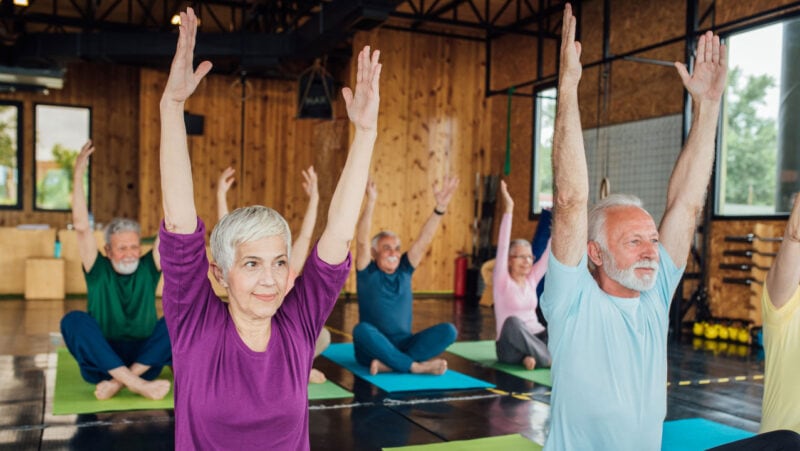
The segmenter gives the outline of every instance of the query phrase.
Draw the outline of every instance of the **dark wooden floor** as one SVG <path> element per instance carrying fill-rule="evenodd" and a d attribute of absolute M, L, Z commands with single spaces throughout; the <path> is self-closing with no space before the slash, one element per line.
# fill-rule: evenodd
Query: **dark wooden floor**
<path fill-rule="evenodd" d="M 376 450 L 385 447 L 419 444 L 519 433 L 539 443 L 544 442 L 549 420 L 549 388 L 479 366 L 456 356 L 448 355 L 448 367 L 497 385 L 498 391 L 477 390 L 404 394 L 387 394 L 323 358 L 318 358 L 316 365 L 332 380 L 355 394 L 353 398 L 310 402 L 311 447 L 315 450 Z M 39 450 L 71 449 L 80 450 L 116 449 L 154 450 L 174 448 L 172 411 L 154 411 L 52 416 L 52 399 L 55 371 L 55 349 L 61 344 L 57 326 L 62 315 L 71 310 L 85 308 L 85 300 L 33 301 L 0 299 L 0 449 Z M 757 431 L 761 409 L 763 357 L 748 346 L 698 340 L 688 337 L 671 343 L 669 353 L 668 420 L 701 417 L 750 431 Z M 441 321 L 454 321 L 459 331 L 459 340 L 493 339 L 495 330 L 491 308 L 465 305 L 463 301 L 448 299 L 415 299 L 414 331 Z M 327 323 L 335 341 L 350 341 L 349 333 L 358 320 L 357 304 L 341 300 Z"/>

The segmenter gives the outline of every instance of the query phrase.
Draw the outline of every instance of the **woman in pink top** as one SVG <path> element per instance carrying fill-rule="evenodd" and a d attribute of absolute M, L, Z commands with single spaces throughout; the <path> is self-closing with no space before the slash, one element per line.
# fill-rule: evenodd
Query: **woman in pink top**
<path fill-rule="evenodd" d="M 537 366 L 548 368 L 551 364 L 551 356 L 547 348 L 547 335 L 545 327 L 539 322 L 536 312 L 538 301 L 536 290 L 537 285 L 546 272 L 550 247 L 550 243 L 542 256 L 535 263 L 530 241 L 522 239 L 510 240 L 514 203 L 508 191 L 505 181 L 501 181 L 501 189 L 504 205 L 504 212 L 499 230 L 496 260 L 493 276 L 493 291 L 497 333 L 496 350 L 499 362 L 516 364 L 521 363 L 530 371 Z"/>

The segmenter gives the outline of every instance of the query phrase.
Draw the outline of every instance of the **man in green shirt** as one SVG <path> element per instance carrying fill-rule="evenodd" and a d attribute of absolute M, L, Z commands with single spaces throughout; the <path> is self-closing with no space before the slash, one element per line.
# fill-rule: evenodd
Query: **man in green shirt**
<path fill-rule="evenodd" d="M 78 248 L 87 286 L 88 312 L 72 311 L 61 320 L 61 329 L 66 345 L 79 364 L 82 376 L 88 382 L 96 384 L 95 395 L 98 399 L 110 399 L 124 387 L 149 399 L 162 399 L 169 393 L 170 381 L 156 379 L 164 365 L 171 365 L 171 349 L 165 321 L 156 317 L 155 292 L 160 276 L 160 261 L 157 241 L 152 251 L 140 256 L 140 229 L 138 223 L 130 219 L 116 218 L 105 228 L 106 256 L 100 255 L 89 221 L 89 215 L 84 193 L 83 180 L 89 157 L 95 149 L 90 140 L 83 147 L 76 160 L 74 174 L 72 214 L 74 227 L 77 233 Z"/>

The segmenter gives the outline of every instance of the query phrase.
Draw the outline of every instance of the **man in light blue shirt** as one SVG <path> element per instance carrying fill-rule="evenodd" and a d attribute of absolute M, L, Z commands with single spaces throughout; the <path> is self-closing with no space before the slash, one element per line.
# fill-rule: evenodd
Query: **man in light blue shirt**
<path fill-rule="evenodd" d="M 691 95 L 693 106 L 692 129 L 669 180 L 667 206 L 659 229 L 635 196 L 612 195 L 588 211 L 588 175 L 578 105 L 578 86 L 582 70 L 580 61 L 581 45 L 575 39 L 576 20 L 568 3 L 564 12 L 553 157 L 555 191 L 552 246 L 542 308 L 549 325 L 549 346 L 553 359 L 553 388 L 550 432 L 544 450 L 660 450 L 662 425 L 666 412 L 666 364 L 668 313 L 672 295 L 683 272 L 714 161 L 714 143 L 721 99 L 726 81 L 725 47 L 709 31 L 699 39 L 693 74 L 682 63 L 675 64 L 684 85 Z"/>

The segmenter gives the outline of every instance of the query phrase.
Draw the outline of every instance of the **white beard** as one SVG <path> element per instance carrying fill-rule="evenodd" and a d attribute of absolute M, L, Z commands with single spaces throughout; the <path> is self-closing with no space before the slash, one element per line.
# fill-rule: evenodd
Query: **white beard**
<path fill-rule="evenodd" d="M 120 261 L 118 262 L 112 261 L 112 265 L 116 272 L 123 275 L 129 275 L 133 273 L 138 269 L 139 259 L 129 261 Z"/>
<path fill-rule="evenodd" d="M 613 256 L 609 251 L 602 251 L 602 258 L 603 264 L 607 276 L 624 287 L 639 292 L 646 291 L 654 287 L 658 270 L 658 263 L 652 260 L 639 260 L 626 269 L 619 269 Z M 644 268 L 653 269 L 655 272 L 651 274 L 647 274 L 641 277 L 636 276 L 635 269 Z"/>

